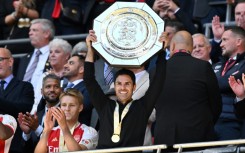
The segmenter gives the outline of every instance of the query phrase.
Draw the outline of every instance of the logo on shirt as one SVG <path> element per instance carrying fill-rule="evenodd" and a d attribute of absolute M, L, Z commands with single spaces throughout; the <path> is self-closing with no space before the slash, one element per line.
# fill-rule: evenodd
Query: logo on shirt
<path fill-rule="evenodd" d="M 56 137 L 52 139 L 51 142 L 57 142 L 58 141 L 57 137 Z"/>

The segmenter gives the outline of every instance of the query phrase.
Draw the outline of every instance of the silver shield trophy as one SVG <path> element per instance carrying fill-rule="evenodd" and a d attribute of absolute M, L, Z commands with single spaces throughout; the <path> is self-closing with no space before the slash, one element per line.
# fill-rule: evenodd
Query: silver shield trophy
<path fill-rule="evenodd" d="M 128 2 L 116 2 L 106 10 L 94 20 L 93 30 L 94 30 L 97 36 L 97 42 L 93 43 L 92 45 L 97 51 L 109 64 L 113 66 L 126 67 L 137 67 L 141 65 L 145 62 L 162 48 L 162 43 L 158 42 L 159 37 L 164 30 L 164 22 L 146 3 Z"/>

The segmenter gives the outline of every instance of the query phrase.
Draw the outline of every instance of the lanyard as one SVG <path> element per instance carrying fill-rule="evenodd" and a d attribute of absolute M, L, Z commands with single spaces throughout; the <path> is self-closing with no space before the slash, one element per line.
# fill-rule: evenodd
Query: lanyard
<path fill-rule="evenodd" d="M 122 121 L 128 112 L 130 107 L 132 103 L 132 101 L 127 104 L 122 112 L 121 116 L 121 120 L 119 122 L 119 105 L 116 101 L 116 106 L 114 112 L 114 132 L 111 138 L 111 140 L 115 143 L 119 142 L 120 138 L 121 129 Z"/>

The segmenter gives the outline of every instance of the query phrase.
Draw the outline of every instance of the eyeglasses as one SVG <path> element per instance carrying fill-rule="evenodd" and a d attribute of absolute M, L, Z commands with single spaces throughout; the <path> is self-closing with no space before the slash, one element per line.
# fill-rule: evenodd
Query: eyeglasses
<path fill-rule="evenodd" d="M 8 57 L 0 57 L 0 62 L 6 60 L 7 59 L 11 59 Z"/>

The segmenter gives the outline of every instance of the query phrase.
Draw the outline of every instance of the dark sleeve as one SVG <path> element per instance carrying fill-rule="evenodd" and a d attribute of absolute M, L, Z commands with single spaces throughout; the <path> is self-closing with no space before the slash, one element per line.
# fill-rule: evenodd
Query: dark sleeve
<path fill-rule="evenodd" d="M 23 140 L 24 142 L 24 150 L 26 153 L 30 153 L 34 152 L 35 148 L 35 146 L 38 144 L 34 144 L 32 137 L 27 141 Z"/>
<path fill-rule="evenodd" d="M 84 81 L 86 88 L 88 91 L 90 99 L 93 105 L 96 109 L 98 111 L 103 108 L 104 105 L 105 107 L 105 102 L 106 104 L 109 100 L 109 98 L 105 95 L 103 91 L 95 79 L 95 72 L 94 63 L 89 62 L 85 62 L 84 69 Z"/>
<path fill-rule="evenodd" d="M 230 76 L 231 75 L 226 75 L 225 73 L 225 75 L 221 77 L 221 75 L 218 79 L 219 86 L 221 93 L 233 93 L 233 94 L 235 98 L 235 95 L 231 88 L 229 84 L 228 79 Z M 237 79 L 243 80 L 242 79 L 242 73 L 244 73 L 245 71 L 245 62 L 241 62 L 243 61 L 239 62 L 240 67 L 238 68 L 234 71 L 232 72 L 236 74 L 234 75 L 233 75 L 237 81 Z"/>
<path fill-rule="evenodd" d="M 206 76 L 208 92 L 209 102 L 213 116 L 213 120 L 215 124 L 218 119 L 222 110 L 222 99 L 219 88 L 218 81 L 214 72 L 210 64 L 208 62 L 207 65 L 207 71 Z"/>
<path fill-rule="evenodd" d="M 245 99 L 244 99 L 241 101 L 237 102 L 234 104 L 235 114 L 237 117 L 237 118 L 241 119 L 245 119 Z"/>
<path fill-rule="evenodd" d="M 9 114 L 17 118 L 18 117 L 18 113 L 22 112 L 24 113 L 28 111 L 29 112 L 31 111 L 34 101 L 34 93 L 33 86 L 28 82 L 22 82 L 18 85 L 22 87 L 15 88 L 16 90 L 11 92 L 10 94 L 11 94 L 9 98 L 8 99 L 0 97 L 0 112 L 5 112 L 3 113 Z"/>
<path fill-rule="evenodd" d="M 0 5 L 1 3 L 0 8 L 0 26 L 3 27 L 1 26 L 6 26 L 5 22 L 5 18 L 9 13 L 10 15 L 11 11 L 14 11 L 13 5 L 12 7 L 10 6 L 8 7 L 12 9 L 10 10 L 7 8 L 5 7 L 9 6 L 5 4 L 10 2 L 9 0 L 9 2 L 6 0 L 0 0 Z"/>
<path fill-rule="evenodd" d="M 84 98 L 84 109 L 89 110 L 91 110 L 93 107 L 90 101 L 90 99 L 88 91 L 85 89 L 84 89 L 82 93 Z"/>
<path fill-rule="evenodd" d="M 220 43 L 218 43 L 213 40 L 212 40 L 211 44 L 212 48 L 210 53 L 210 57 L 213 63 L 217 63 L 222 55 L 222 51 L 220 45 L 221 41 Z"/>
<path fill-rule="evenodd" d="M 166 54 L 166 52 L 162 51 L 161 50 L 158 54 L 158 58 L 156 64 L 156 72 L 153 78 L 153 81 L 151 82 L 149 87 L 145 95 L 145 96 L 142 97 L 142 100 L 147 112 L 148 112 L 150 116 L 150 112 L 151 113 L 158 98 L 158 97 L 160 94 L 164 85 L 166 69 L 166 60 L 162 54 Z"/>
<path fill-rule="evenodd" d="M 182 23 L 183 23 L 183 24 L 187 31 L 191 33 L 192 34 L 193 34 L 197 33 L 197 29 L 195 27 L 190 17 L 181 9 L 179 9 L 175 14 L 177 19 Z"/>

